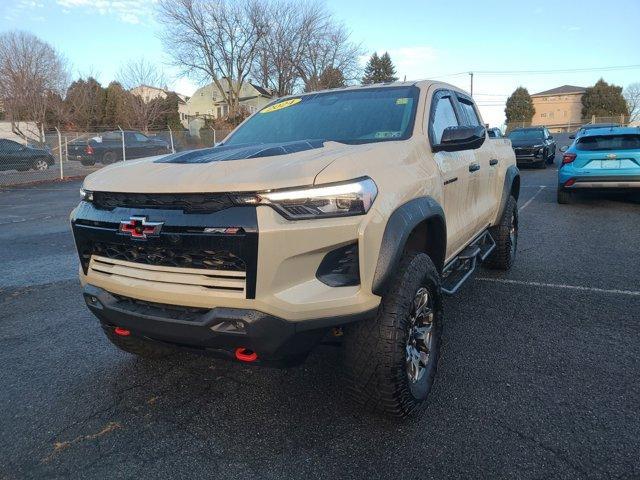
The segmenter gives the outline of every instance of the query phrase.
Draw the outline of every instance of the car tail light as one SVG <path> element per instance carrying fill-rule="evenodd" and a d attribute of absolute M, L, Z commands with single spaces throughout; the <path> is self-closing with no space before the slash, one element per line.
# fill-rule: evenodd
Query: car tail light
<path fill-rule="evenodd" d="M 565 153 L 563 156 L 562 164 L 566 164 L 571 163 L 577 158 L 577 155 L 574 153 Z"/>
<path fill-rule="evenodd" d="M 91 145 L 87 145 L 85 149 L 86 154 L 91 155 L 95 154 L 94 153 L 94 150 L 92 146 Z"/>

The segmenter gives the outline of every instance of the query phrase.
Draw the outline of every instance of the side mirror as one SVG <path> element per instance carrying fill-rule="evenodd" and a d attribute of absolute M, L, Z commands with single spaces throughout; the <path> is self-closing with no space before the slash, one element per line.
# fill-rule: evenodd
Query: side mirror
<path fill-rule="evenodd" d="M 575 135 L 571 135 L 570 134 L 569 139 L 573 140 L 577 137 Z"/>
<path fill-rule="evenodd" d="M 450 152 L 475 149 L 479 148 L 484 142 L 486 138 L 486 131 L 484 127 L 480 126 L 452 126 L 445 129 L 442 136 L 441 143 L 433 147 L 434 152 L 441 151 L 446 151 Z"/>
<path fill-rule="evenodd" d="M 561 152 L 563 153 L 567 151 L 569 147 L 567 146 L 562 146 L 560 149 Z"/>
<path fill-rule="evenodd" d="M 550 140 L 554 138 L 554 137 L 550 135 L 548 138 L 549 140 L 550 138 Z"/>

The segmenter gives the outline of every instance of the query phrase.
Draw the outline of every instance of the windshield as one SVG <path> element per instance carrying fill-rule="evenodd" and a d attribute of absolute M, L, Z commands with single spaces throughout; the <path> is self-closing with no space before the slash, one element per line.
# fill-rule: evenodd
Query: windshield
<path fill-rule="evenodd" d="M 407 139 L 411 136 L 419 92 L 418 87 L 393 87 L 337 91 L 288 98 L 278 101 L 263 109 L 252 117 L 223 143 L 228 146 L 244 144 L 293 142 L 312 139 L 354 144 Z"/>
<path fill-rule="evenodd" d="M 543 135 L 542 130 L 515 130 L 508 134 L 509 139 L 519 141 L 534 141 L 543 140 Z"/>
<path fill-rule="evenodd" d="M 576 147 L 578 150 L 589 151 L 616 150 L 640 150 L 640 135 L 630 134 L 626 135 L 600 135 L 583 137 L 577 142 Z"/>

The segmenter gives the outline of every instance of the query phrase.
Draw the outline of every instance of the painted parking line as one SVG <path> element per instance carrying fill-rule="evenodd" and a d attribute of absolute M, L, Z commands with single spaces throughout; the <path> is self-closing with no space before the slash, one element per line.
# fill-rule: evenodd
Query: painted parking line
<path fill-rule="evenodd" d="M 640 297 L 640 291 L 613 289 L 606 289 L 574 285 L 545 283 L 541 282 L 525 281 L 504 279 L 484 277 L 476 277 L 476 280 L 488 282 L 502 283 L 507 284 L 549 288 L 574 290 L 598 293 L 634 296 Z"/>
<path fill-rule="evenodd" d="M 537 192 L 526 202 L 520 207 L 518 211 L 520 212 L 526 208 L 538 195 L 541 192 L 547 187 L 543 185 L 541 186 L 539 186 L 539 188 Z"/>

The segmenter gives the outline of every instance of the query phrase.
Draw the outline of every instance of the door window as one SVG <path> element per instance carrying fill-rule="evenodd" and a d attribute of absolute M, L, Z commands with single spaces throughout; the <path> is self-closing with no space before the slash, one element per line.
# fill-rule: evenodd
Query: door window
<path fill-rule="evenodd" d="M 459 98 L 459 105 L 460 105 L 464 123 L 468 126 L 482 126 L 478 116 L 472 101 L 463 98 Z"/>
<path fill-rule="evenodd" d="M 434 144 L 440 144 L 444 130 L 449 127 L 454 126 L 458 126 L 459 124 L 452 102 L 451 96 L 444 96 L 438 99 L 434 112 L 432 122 L 432 140 Z"/>
<path fill-rule="evenodd" d="M 21 145 L 16 142 L 9 140 L 4 140 L 0 141 L 0 151 L 7 153 L 13 153 L 18 151 L 21 149 Z"/>
<path fill-rule="evenodd" d="M 135 140 L 139 142 L 147 142 L 148 140 L 148 138 L 144 135 L 139 133 L 135 133 Z"/>

